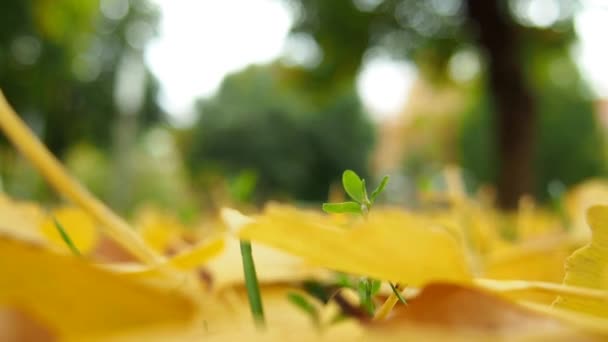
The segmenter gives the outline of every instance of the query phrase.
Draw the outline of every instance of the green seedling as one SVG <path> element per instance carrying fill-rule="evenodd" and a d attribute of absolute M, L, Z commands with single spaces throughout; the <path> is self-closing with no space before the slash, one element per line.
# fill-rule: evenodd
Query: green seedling
<path fill-rule="evenodd" d="M 372 191 L 371 196 L 368 196 L 365 180 L 360 178 L 353 170 L 346 170 L 342 176 L 342 183 L 344 190 L 348 195 L 352 201 L 337 203 L 323 203 L 323 210 L 328 213 L 348 213 L 359 214 L 366 217 L 378 197 L 385 189 L 389 180 L 389 176 L 384 176 L 377 188 Z M 350 288 L 357 291 L 361 308 L 371 316 L 376 311 L 374 297 L 380 289 L 381 285 L 381 281 L 368 278 L 361 278 L 356 282 L 352 282 L 347 275 L 340 275 L 337 285 Z M 405 300 L 394 285 L 390 283 L 392 289 L 399 300 L 404 304 Z"/>

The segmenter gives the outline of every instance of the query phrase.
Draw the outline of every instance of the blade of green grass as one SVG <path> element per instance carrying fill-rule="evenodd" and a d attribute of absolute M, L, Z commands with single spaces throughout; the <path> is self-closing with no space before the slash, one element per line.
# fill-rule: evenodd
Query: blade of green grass
<path fill-rule="evenodd" d="M 77 256 L 81 256 L 80 252 L 71 239 L 59 221 L 54 217 L 53 218 L 54 224 L 60 235 L 63 240 L 72 252 L 73 254 Z"/>
<path fill-rule="evenodd" d="M 405 298 L 404 298 L 399 290 L 393 283 L 389 282 L 391 288 L 393 292 L 402 304 L 407 304 L 407 302 Z"/>
<path fill-rule="evenodd" d="M 261 328 L 265 327 L 265 321 L 263 308 L 259 286 L 253 258 L 251 245 L 249 241 L 240 241 L 240 247 L 243 265 L 246 287 L 252 315 L 257 326 Z"/>
<path fill-rule="evenodd" d="M 295 305 L 304 312 L 310 316 L 315 326 L 320 327 L 320 319 L 319 314 L 316 308 L 308 299 L 301 295 L 297 293 L 293 292 L 289 292 L 287 295 L 288 300 Z"/>

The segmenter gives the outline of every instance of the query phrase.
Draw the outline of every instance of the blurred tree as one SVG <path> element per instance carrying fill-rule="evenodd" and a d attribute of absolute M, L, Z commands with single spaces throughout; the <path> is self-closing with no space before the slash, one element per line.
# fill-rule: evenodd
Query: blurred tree
<path fill-rule="evenodd" d="M 546 47 L 550 44 L 564 56 L 568 54 L 567 49 L 575 37 L 572 23 L 575 7 L 571 1 L 557 0 L 548 3 L 534 0 L 340 0 L 333 1 L 312 0 L 284 0 L 291 5 L 298 17 L 292 30 L 294 35 L 307 35 L 313 38 L 321 52 L 322 60 L 310 72 L 312 83 L 317 87 L 324 82 L 336 83 L 351 81 L 365 59 L 376 54 L 389 54 L 396 58 L 406 58 L 415 62 L 425 78 L 441 83 L 450 82 L 448 69 L 453 57 L 462 50 L 473 50 L 478 52 L 484 63 L 486 75 L 481 80 L 482 91 L 476 93 L 480 96 L 487 96 L 487 100 L 478 98 L 471 100 L 476 111 L 483 110 L 491 112 L 493 117 L 485 127 L 496 133 L 486 137 L 495 139 L 486 145 L 493 157 L 473 156 L 465 150 L 465 162 L 495 161 L 499 167 L 492 171 L 485 165 L 471 164 L 474 175 L 478 169 L 483 177 L 497 184 L 499 206 L 508 209 L 516 207 L 519 197 L 525 193 L 534 193 L 535 177 L 561 177 L 565 173 L 554 171 L 561 167 L 570 168 L 562 163 L 553 166 L 551 172 L 534 174 L 535 161 L 540 149 L 548 147 L 546 143 L 536 141 L 537 131 L 548 127 L 537 128 L 538 105 L 545 108 L 545 99 L 538 99 L 548 93 L 536 91 L 552 82 L 536 87 L 529 58 L 542 52 L 534 47 L 536 43 Z M 532 5 L 541 6 L 540 10 L 555 14 L 546 18 L 533 18 L 529 12 Z M 567 143 L 573 149 L 583 148 L 583 144 L 569 139 Z M 565 120 L 577 120 L 582 118 L 569 111 L 570 118 Z M 543 135 L 541 139 L 560 139 L 556 137 Z M 593 166 L 588 173 L 594 173 L 598 170 Z M 544 178 L 537 186 L 546 184 Z"/>
<path fill-rule="evenodd" d="M 534 105 L 533 96 L 525 80 L 519 57 L 521 53 L 517 25 L 506 9 L 507 1 L 467 0 L 469 22 L 474 25 L 475 33 L 479 46 L 487 55 L 487 75 L 489 92 L 494 103 L 496 144 L 496 151 L 498 158 L 497 190 L 498 203 L 502 208 L 513 209 L 517 208 L 520 197 L 533 192 L 533 161 L 535 148 L 534 133 L 536 122 L 536 109 Z"/>
<path fill-rule="evenodd" d="M 189 145 L 189 163 L 196 174 L 207 174 L 216 170 L 227 176 L 236 176 L 243 170 L 250 170 L 257 173 L 257 188 L 254 197 L 259 200 L 284 196 L 290 196 L 302 200 L 323 200 L 327 198 L 329 186 L 332 182 L 339 180 L 342 171 L 348 167 L 366 175 L 367 163 L 372 141 L 372 126 L 363 112 L 357 96 L 352 88 L 325 101 L 315 100 L 289 81 L 291 71 L 275 63 L 268 66 L 252 66 L 241 72 L 228 76 L 223 82 L 215 98 L 199 102 L 199 119 L 193 130 Z"/>
<path fill-rule="evenodd" d="M 55 153 L 62 154 L 71 144 L 83 140 L 89 141 L 103 147 L 109 145 L 111 126 L 118 114 L 115 96 L 119 62 L 128 54 L 142 54 L 144 45 L 155 33 L 158 13 L 144 0 L 102 0 L 98 1 L 60 0 L 25 0 L 21 1 L 4 1 L 0 7 L 0 84 L 8 99 L 29 124 Z M 155 101 L 157 85 L 150 73 L 146 71 L 145 78 L 142 120 L 147 123 L 159 120 L 161 112 Z"/>
<path fill-rule="evenodd" d="M 599 151 L 604 144 L 600 128 L 597 124 L 587 86 L 569 55 L 569 47 L 572 37 L 562 32 L 556 32 L 539 29 L 528 28 L 522 40 L 522 59 L 521 66 L 532 93 L 535 97 L 538 117 L 533 133 L 537 144 L 533 154 L 534 194 L 541 200 L 548 199 L 550 185 L 556 181 L 569 187 L 588 178 L 602 176 L 607 172 L 603 154 Z M 495 142 L 488 133 L 494 127 L 491 104 L 486 90 L 476 86 L 470 89 L 471 102 L 464 116 L 461 139 L 463 167 L 474 170 L 481 182 L 488 182 L 496 179 L 495 156 L 492 152 Z"/>

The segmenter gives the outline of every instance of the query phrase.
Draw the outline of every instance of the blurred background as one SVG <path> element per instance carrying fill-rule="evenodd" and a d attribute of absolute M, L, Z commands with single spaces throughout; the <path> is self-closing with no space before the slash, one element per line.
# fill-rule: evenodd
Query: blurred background
<path fill-rule="evenodd" d="M 0 3 L 0 87 L 18 113 L 73 174 L 110 205 L 125 214 L 147 204 L 176 212 L 185 220 L 224 205 L 260 206 L 267 200 L 291 201 L 313 206 L 338 193 L 341 171 L 352 168 L 373 184 L 386 173 L 392 176 L 385 201 L 418 208 L 425 194 L 446 190 L 446 167 L 457 166 L 464 190 L 472 196 L 483 196 L 500 209 L 515 209 L 522 195 L 530 195 L 539 203 L 550 204 L 569 188 L 585 180 L 608 176 L 605 139 L 608 128 L 608 50 L 604 35 L 608 30 L 608 2 L 597 0 L 330 0 L 179 0 L 10 0 Z M 34 169 L 1 137 L 0 142 L 0 190 L 12 196 L 51 203 L 58 200 Z"/>

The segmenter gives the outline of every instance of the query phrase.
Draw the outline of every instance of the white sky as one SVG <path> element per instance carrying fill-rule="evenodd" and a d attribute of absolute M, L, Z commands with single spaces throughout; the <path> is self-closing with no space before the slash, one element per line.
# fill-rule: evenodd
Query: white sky
<path fill-rule="evenodd" d="M 286 39 L 292 20 L 290 11 L 281 0 L 155 0 L 161 11 L 160 35 L 146 50 L 146 62 L 159 79 L 162 87 L 161 104 L 173 117 L 177 124 L 186 124 L 193 119 L 192 102 L 200 96 L 209 96 L 213 94 L 226 74 L 237 71 L 253 63 L 267 63 L 280 56 L 284 51 Z M 370 61 L 364 66 L 357 83 L 358 89 L 364 103 L 377 120 L 395 116 L 403 106 L 417 73 L 411 64 L 379 58 Z M 590 6 L 577 15 L 575 23 L 580 40 L 576 55 L 583 74 L 589 79 L 598 96 L 608 97 L 608 47 L 604 36 L 608 29 L 608 10 Z M 530 13 L 530 20 L 536 20 Z"/>
<path fill-rule="evenodd" d="M 281 1 L 275 0 L 155 0 L 161 10 L 160 37 L 149 45 L 146 52 L 146 61 L 161 82 L 162 88 L 161 103 L 171 113 L 179 116 L 178 120 L 188 120 L 191 113 L 192 101 L 202 95 L 210 95 L 215 91 L 226 74 L 243 68 L 252 63 L 260 63 L 269 62 L 281 54 L 283 45 L 292 21 L 290 14 Z"/>
<path fill-rule="evenodd" d="M 608 97 L 608 46 L 606 36 L 608 30 L 608 1 L 603 8 L 594 7 L 590 6 L 577 15 L 575 22 L 575 26 L 580 42 L 575 56 L 582 71 L 591 84 L 598 97 Z"/>

